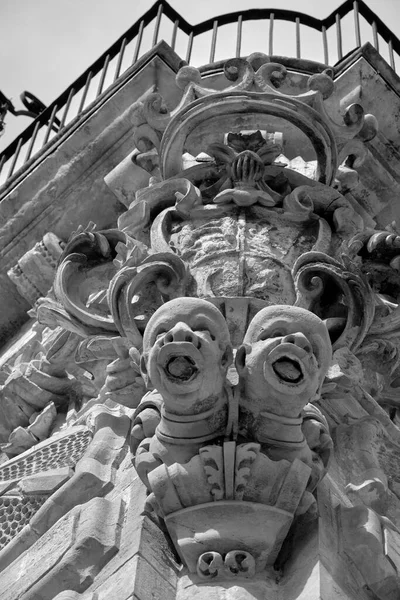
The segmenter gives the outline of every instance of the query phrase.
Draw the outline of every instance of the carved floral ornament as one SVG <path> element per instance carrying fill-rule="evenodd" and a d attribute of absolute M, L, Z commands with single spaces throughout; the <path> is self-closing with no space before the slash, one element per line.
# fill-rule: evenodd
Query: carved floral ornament
<path fill-rule="evenodd" d="M 137 148 L 136 163 L 152 170 L 148 186 L 136 191 L 135 198 L 114 230 L 97 231 L 91 226 L 74 234 L 63 251 L 54 285 L 54 295 L 40 300 L 35 309 L 39 321 L 53 327 L 57 325 L 82 338 L 75 351 L 76 363 L 93 366 L 101 402 L 112 400 L 134 410 L 131 437 L 135 468 L 149 491 L 147 508 L 164 521 L 183 563 L 200 578 L 251 577 L 276 561 L 290 529 L 303 516 L 315 512 L 314 490 L 326 473 L 333 445 L 327 422 L 335 423 L 328 410 L 331 402 L 352 394 L 366 403 L 370 392 L 376 391 L 385 368 L 390 370 L 392 389 L 385 387 L 378 401 L 395 404 L 393 389 L 399 377 L 399 290 L 392 272 L 398 269 L 399 236 L 394 232 L 377 232 L 372 213 L 358 195 L 349 193 L 337 181 L 338 167 L 345 160 L 352 175 L 366 154 L 364 143 L 376 133 L 376 121 L 358 105 L 348 106 L 341 125 L 333 121 L 323 103 L 335 90 L 330 71 L 298 80 L 282 66 L 259 54 L 226 63 L 225 74 L 230 85 L 221 92 L 204 87 L 199 71 L 183 66 L 176 79 L 184 94 L 178 108 L 168 113 L 159 94 L 150 94 L 139 108 L 133 137 Z M 285 145 L 293 147 L 304 139 L 306 162 L 314 158 L 315 178 L 294 170 L 284 153 Z"/>

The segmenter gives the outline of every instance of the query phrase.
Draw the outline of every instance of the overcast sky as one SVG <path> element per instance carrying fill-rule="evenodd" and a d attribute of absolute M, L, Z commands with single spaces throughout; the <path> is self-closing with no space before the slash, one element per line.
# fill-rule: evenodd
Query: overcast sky
<path fill-rule="evenodd" d="M 153 0 L 0 0 L 0 90 L 12 100 L 17 108 L 22 108 L 18 95 L 24 90 L 29 90 L 47 104 L 53 100 L 145 12 L 152 6 Z M 259 8 L 276 7 L 300 11 L 323 19 L 341 4 L 341 0 L 189 0 L 170 0 L 170 4 L 188 21 L 194 24 L 217 15 L 249 8 Z M 365 0 L 371 9 L 400 37 L 400 0 Z M 6 133 L 0 141 L 0 149 L 6 146 L 19 131 L 30 123 L 30 119 L 8 115 Z M 279 40 L 288 55 L 294 55 L 294 50 L 286 43 L 284 33 Z M 265 33 L 261 31 L 254 31 L 262 42 Z M 307 40 L 302 40 L 302 47 L 307 44 Z M 267 47 L 257 49 L 267 52 Z"/>

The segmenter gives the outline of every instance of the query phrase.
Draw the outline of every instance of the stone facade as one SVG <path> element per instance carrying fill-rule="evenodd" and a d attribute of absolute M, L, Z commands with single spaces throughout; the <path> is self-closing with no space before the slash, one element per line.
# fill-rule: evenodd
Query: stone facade
<path fill-rule="evenodd" d="M 228 60 L 221 69 L 198 70 L 185 64 L 162 42 L 83 126 L 56 148 L 52 157 L 22 183 L 12 226 L 22 232 L 44 210 L 24 243 L 14 240 L 13 265 L 2 259 L 2 275 L 31 305 L 31 320 L 2 351 L 0 367 L 0 439 L 3 461 L 0 465 L 0 581 L 3 600 L 217 600 L 396 600 L 400 599 L 400 428 L 398 387 L 400 379 L 399 272 L 400 235 L 396 197 L 400 180 L 398 112 L 400 105 L 400 84 L 394 73 L 369 46 L 360 49 L 335 69 L 315 63 L 290 60 L 291 68 L 264 53 Z M 68 188 L 69 203 L 61 220 L 56 219 Z M 67 160 L 74 143 L 82 149 L 73 159 Z M 31 198 L 23 197 L 32 177 Z"/>

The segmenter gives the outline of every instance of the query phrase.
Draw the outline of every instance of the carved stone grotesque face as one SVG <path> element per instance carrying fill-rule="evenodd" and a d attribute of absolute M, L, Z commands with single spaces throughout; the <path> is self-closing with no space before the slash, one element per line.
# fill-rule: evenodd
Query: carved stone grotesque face
<path fill-rule="evenodd" d="M 238 372 L 244 382 L 245 394 L 245 403 L 255 403 L 254 410 L 258 404 L 259 411 L 265 411 L 286 416 L 297 417 L 304 406 L 315 397 L 322 383 L 331 360 L 332 350 L 328 331 L 319 317 L 302 308 L 290 306 L 278 305 L 262 309 L 251 322 L 245 336 L 243 345 L 238 351 L 236 359 Z"/>
<path fill-rule="evenodd" d="M 232 360 L 232 353 L 228 328 L 224 318 L 218 309 L 207 301 L 195 298 L 180 298 L 168 302 L 158 309 L 151 318 L 146 328 L 143 341 L 142 373 L 145 377 L 149 377 L 153 385 L 162 395 L 167 409 L 173 412 L 190 412 L 194 408 L 200 411 L 210 408 L 204 401 L 215 399 L 222 391 L 227 369 Z"/>

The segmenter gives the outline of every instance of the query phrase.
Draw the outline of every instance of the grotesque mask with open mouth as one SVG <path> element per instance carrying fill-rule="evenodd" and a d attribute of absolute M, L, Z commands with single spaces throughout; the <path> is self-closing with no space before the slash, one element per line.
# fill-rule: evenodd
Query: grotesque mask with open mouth
<path fill-rule="evenodd" d="M 306 404 L 315 398 L 321 386 L 330 363 L 332 351 L 328 332 L 322 320 L 311 312 L 298 307 L 280 305 L 263 308 L 251 322 L 245 336 L 243 345 L 238 351 L 236 359 L 237 368 L 244 387 L 243 405 L 254 415 L 262 411 L 293 418 L 298 417 Z"/>
<path fill-rule="evenodd" d="M 227 369 L 232 359 L 232 353 L 227 325 L 220 311 L 209 302 L 195 298 L 180 298 L 168 302 L 158 309 L 147 325 L 143 342 L 142 373 L 162 395 L 167 411 L 179 414 L 191 414 L 207 410 L 221 393 L 223 388 Z"/>

